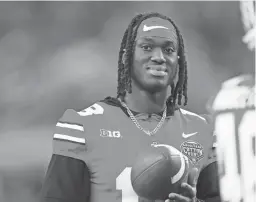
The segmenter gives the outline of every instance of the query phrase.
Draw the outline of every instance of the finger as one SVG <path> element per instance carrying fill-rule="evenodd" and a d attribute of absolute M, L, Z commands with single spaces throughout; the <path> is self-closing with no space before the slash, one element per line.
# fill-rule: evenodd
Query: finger
<path fill-rule="evenodd" d="M 190 185 L 186 183 L 182 183 L 181 186 L 182 190 L 183 188 L 183 193 L 185 194 L 182 194 L 190 198 L 194 198 L 196 195 L 196 191 L 195 187 L 193 187 Z"/>
<path fill-rule="evenodd" d="M 189 202 L 190 200 L 190 198 L 174 193 L 170 193 L 172 194 L 169 194 L 169 199 L 172 200 L 180 202 Z"/>
<path fill-rule="evenodd" d="M 198 169 L 196 168 L 191 168 L 193 169 L 189 172 L 188 177 L 187 183 L 193 187 L 196 187 L 196 181 L 198 173 Z"/>

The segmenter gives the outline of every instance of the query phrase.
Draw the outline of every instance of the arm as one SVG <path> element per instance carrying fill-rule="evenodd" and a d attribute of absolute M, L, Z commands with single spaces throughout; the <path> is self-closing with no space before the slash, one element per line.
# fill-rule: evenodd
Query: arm
<path fill-rule="evenodd" d="M 197 198 L 205 201 L 206 202 L 221 202 L 220 197 L 219 183 L 218 170 L 217 160 L 216 153 L 217 142 L 216 141 L 216 134 L 214 133 L 210 133 L 210 137 L 209 138 L 211 142 L 211 146 L 208 151 L 208 157 L 203 168 L 202 169 L 199 174 L 196 187 L 197 191 Z M 214 131 L 214 123 L 212 115 L 204 115 L 210 127 L 210 131 Z"/>
<path fill-rule="evenodd" d="M 211 150 L 208 160 L 208 164 L 203 168 L 199 174 L 199 175 L 196 188 L 197 188 L 197 198 L 205 201 L 206 202 L 221 202 L 220 198 L 219 181 L 218 174 L 218 170 L 215 152 L 216 148 L 214 146 Z"/>
<path fill-rule="evenodd" d="M 40 202 L 89 202 L 90 190 L 90 175 L 89 170 L 87 166 L 83 161 L 68 157 L 59 155 L 53 154 L 47 171 L 44 183 L 42 188 Z"/>
<path fill-rule="evenodd" d="M 88 145 L 86 145 L 84 128 L 83 125 L 83 120 L 77 112 L 73 110 L 67 110 L 60 119 L 56 125 L 54 134 L 53 143 L 53 153 L 48 168 L 43 185 L 40 198 L 40 202 L 89 202 L 90 190 L 90 173 L 88 167 L 86 163 L 86 156 L 89 156 L 87 149 Z"/>

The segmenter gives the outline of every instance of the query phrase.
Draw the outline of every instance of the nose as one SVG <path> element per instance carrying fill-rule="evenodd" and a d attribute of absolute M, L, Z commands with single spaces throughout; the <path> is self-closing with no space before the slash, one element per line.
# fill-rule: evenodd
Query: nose
<path fill-rule="evenodd" d="M 151 61 L 155 62 L 159 64 L 165 63 L 166 61 L 166 60 L 162 51 L 161 48 L 155 48 L 152 55 L 151 60 Z"/>

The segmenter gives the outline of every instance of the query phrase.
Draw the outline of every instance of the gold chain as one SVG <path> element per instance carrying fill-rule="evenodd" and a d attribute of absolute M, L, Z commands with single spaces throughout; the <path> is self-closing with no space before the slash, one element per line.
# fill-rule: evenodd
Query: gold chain
<path fill-rule="evenodd" d="M 145 130 L 139 123 L 133 114 L 125 103 L 120 100 L 119 100 L 122 106 L 126 108 L 128 113 L 130 117 L 130 118 L 136 126 L 139 129 L 148 135 L 151 136 L 154 134 L 160 129 L 164 122 L 166 117 L 167 110 L 166 106 L 165 108 L 161 119 L 157 126 L 156 126 L 154 130 L 150 131 L 149 130 Z"/>

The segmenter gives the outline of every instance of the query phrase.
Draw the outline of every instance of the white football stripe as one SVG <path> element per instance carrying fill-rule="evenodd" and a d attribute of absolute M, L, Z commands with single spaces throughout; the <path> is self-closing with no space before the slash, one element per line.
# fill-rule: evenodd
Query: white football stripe
<path fill-rule="evenodd" d="M 54 138 L 64 140 L 66 140 L 74 142 L 81 143 L 85 144 L 85 139 L 83 138 L 79 138 L 66 135 L 60 134 L 54 134 Z"/>
<path fill-rule="evenodd" d="M 173 184 L 177 182 L 181 179 L 184 174 L 186 168 L 186 164 L 185 159 L 183 155 L 180 151 L 173 147 L 169 145 L 161 144 L 157 144 L 159 145 L 155 145 L 155 147 L 161 147 L 161 146 L 165 147 L 169 150 L 170 154 L 172 154 L 179 155 L 180 157 L 181 162 L 181 166 L 178 172 L 171 178 L 172 184 Z"/>
<path fill-rule="evenodd" d="M 181 162 L 181 166 L 180 169 L 177 174 L 172 177 L 172 182 L 173 184 L 179 181 L 182 177 L 185 171 L 186 166 L 185 163 L 185 159 L 184 159 L 182 154 L 180 152 L 179 156 L 180 155 Z"/>
<path fill-rule="evenodd" d="M 62 123 L 59 122 L 55 125 L 58 127 L 66 128 L 73 129 L 81 131 L 85 131 L 84 130 L 83 126 L 77 125 L 76 124 Z"/>

